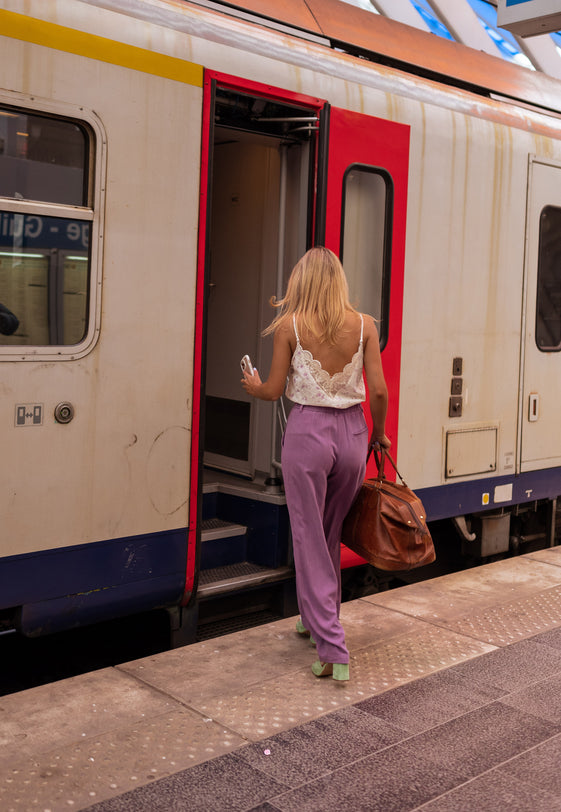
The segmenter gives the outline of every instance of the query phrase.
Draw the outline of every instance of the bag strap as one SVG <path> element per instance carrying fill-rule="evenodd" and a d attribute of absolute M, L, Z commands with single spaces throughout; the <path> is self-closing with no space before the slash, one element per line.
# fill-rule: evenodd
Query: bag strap
<path fill-rule="evenodd" d="M 381 481 L 386 479 L 384 471 L 386 457 L 388 458 L 397 475 L 403 484 L 407 487 L 405 481 L 398 470 L 395 463 L 388 450 L 377 442 L 376 442 L 368 447 L 367 462 L 372 452 L 374 453 L 375 460 L 378 471 L 377 479 Z"/>

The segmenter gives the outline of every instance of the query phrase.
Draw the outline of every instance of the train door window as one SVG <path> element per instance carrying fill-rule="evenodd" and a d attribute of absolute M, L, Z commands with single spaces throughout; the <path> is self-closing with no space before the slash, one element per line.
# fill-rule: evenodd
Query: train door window
<path fill-rule="evenodd" d="M 351 304 L 379 319 L 380 343 L 383 348 L 388 336 L 389 289 L 391 258 L 391 230 L 393 186 L 390 176 L 386 171 L 372 167 L 352 164 L 347 170 L 344 177 L 341 256 L 349 282 Z"/>
<path fill-rule="evenodd" d="M 0 348 L 31 346 L 35 347 L 74 346 L 83 341 L 88 331 L 92 229 L 94 219 L 92 203 L 93 191 L 90 155 L 93 149 L 93 135 L 86 124 L 8 107 L 0 107 L 0 303 L 16 317 L 17 328 L 0 334 Z"/>
<path fill-rule="evenodd" d="M 545 206 L 540 215 L 539 235 L 537 289 L 536 322 L 536 342 L 538 349 L 544 352 L 556 352 L 561 350 L 561 208 L 553 206 Z"/>

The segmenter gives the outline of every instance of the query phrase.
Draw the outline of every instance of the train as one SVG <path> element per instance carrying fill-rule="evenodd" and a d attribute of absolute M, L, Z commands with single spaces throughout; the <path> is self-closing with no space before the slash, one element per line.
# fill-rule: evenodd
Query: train
<path fill-rule="evenodd" d="M 267 370 L 273 347 L 259 335 L 272 318 L 270 296 L 281 294 L 293 264 L 312 244 L 326 245 L 342 257 L 354 305 L 377 318 L 390 403 L 387 430 L 400 471 L 423 500 L 429 521 L 449 524 L 468 562 L 558 543 L 557 497 L 561 494 L 561 273 L 561 81 L 339 0 L 235 0 L 56 0 L 0 0 L 0 303 L 16 317 L 18 328 L 0 335 L 0 628 L 33 637 L 158 608 L 168 610 L 175 641 L 190 642 L 203 622 L 253 612 L 294 612 L 294 577 L 279 448 L 287 403 L 250 402 L 240 384 L 240 358 L 247 353 L 260 371 Z M 364 561 L 343 547 L 345 573 L 364 572 Z"/>

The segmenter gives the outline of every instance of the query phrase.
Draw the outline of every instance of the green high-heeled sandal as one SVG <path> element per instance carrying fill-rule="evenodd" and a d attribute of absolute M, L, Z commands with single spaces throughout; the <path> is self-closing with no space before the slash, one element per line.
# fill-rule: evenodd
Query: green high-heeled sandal
<path fill-rule="evenodd" d="M 299 635 L 309 637 L 311 644 L 315 646 L 315 642 L 309 630 L 303 625 L 301 618 L 298 618 L 296 625 L 296 631 Z"/>
<path fill-rule="evenodd" d="M 349 681 L 349 664 L 333 663 L 324 663 L 318 660 L 312 664 L 311 669 L 313 673 L 316 677 L 332 676 L 333 679 L 339 681 Z"/>

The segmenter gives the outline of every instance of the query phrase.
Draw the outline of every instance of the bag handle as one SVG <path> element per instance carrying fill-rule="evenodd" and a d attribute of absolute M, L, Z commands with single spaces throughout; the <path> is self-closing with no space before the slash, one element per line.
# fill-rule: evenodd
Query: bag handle
<path fill-rule="evenodd" d="M 407 486 L 405 481 L 399 472 L 394 461 L 389 452 L 386 448 L 381 446 L 379 442 L 376 441 L 368 447 L 367 462 L 369 460 L 371 453 L 374 453 L 375 460 L 378 471 L 377 479 L 381 481 L 386 479 L 384 471 L 385 461 L 386 457 L 388 458 L 397 475 L 401 481 L 403 485 Z"/>

